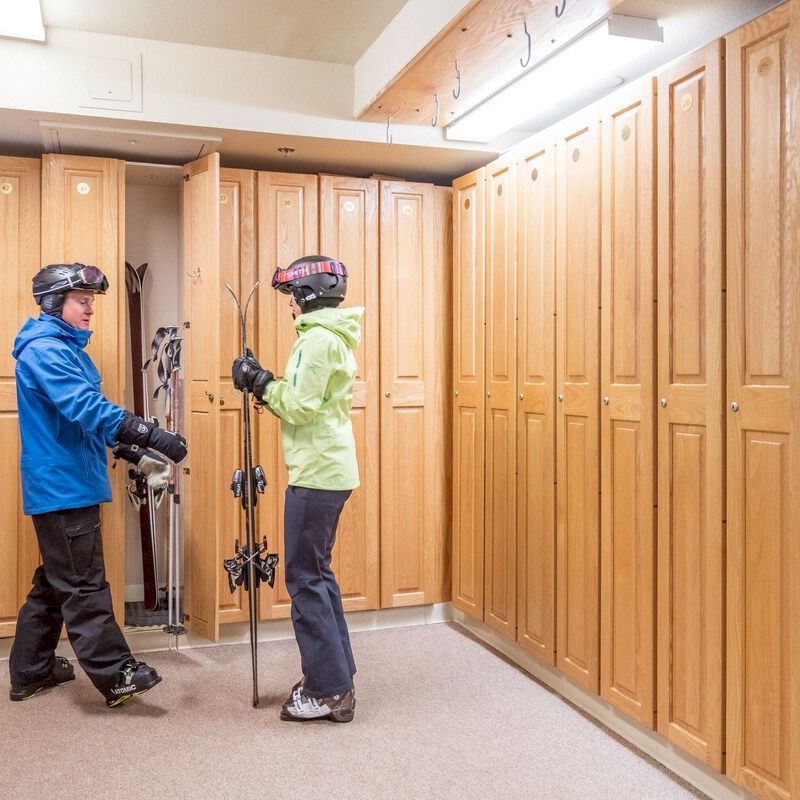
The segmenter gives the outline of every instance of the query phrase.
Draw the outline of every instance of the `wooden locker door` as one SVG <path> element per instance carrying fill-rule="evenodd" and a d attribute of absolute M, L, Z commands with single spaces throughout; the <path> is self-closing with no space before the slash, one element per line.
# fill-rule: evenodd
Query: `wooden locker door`
<path fill-rule="evenodd" d="M 220 574 L 223 555 L 220 551 L 220 533 L 227 508 L 232 501 L 227 491 L 231 475 L 223 473 L 222 449 L 232 449 L 229 442 L 222 443 L 220 437 L 220 334 L 223 285 L 220 272 L 220 184 L 219 155 L 215 153 L 185 166 L 183 190 L 183 284 L 184 323 L 182 361 L 184 376 L 184 425 L 190 453 L 184 465 L 184 523 L 186 579 L 186 603 L 192 632 L 214 641 L 219 638 Z"/>
<path fill-rule="evenodd" d="M 517 340 L 518 436 L 517 468 L 518 606 L 518 641 L 521 646 L 548 664 L 555 664 L 555 568 L 556 530 L 555 373 L 555 208 L 556 202 L 555 143 L 549 134 L 536 139 L 521 156 L 517 164 L 518 206 Z"/>
<path fill-rule="evenodd" d="M 787 215 L 788 249 L 793 263 L 797 264 L 800 259 L 800 111 L 797 103 L 791 103 L 787 110 L 787 154 L 786 211 Z M 793 712 L 790 719 L 790 795 L 796 799 L 800 794 L 800 659 L 793 657 L 790 664 L 789 687 L 789 703 Z M 800 0 L 792 0 L 790 7 L 790 25 L 788 39 L 787 79 L 791 96 L 796 97 L 800 88 Z M 793 654 L 800 653 L 800 582 L 795 578 L 789 586 L 790 649 Z M 796 439 L 790 457 L 790 485 L 800 487 L 800 455 Z M 794 324 L 791 339 L 793 375 L 796 375 L 800 361 L 800 326 Z M 795 536 L 791 538 L 788 556 L 793 566 L 792 573 L 796 577 L 800 569 L 800 537 Z M 791 423 L 793 431 L 800 430 L 800 393 L 793 391 L 790 401 Z M 800 529 L 800 492 L 791 492 L 791 523 L 795 531 Z M 795 270 L 792 281 L 791 294 L 793 305 L 797 308 L 800 283 Z"/>
<path fill-rule="evenodd" d="M 656 556 L 655 395 L 655 152 L 654 81 L 651 77 L 605 101 L 602 123 L 602 150 L 601 391 L 601 696 L 651 729 L 655 723 L 655 642 Z"/>
<path fill-rule="evenodd" d="M 378 184 L 375 180 L 322 175 L 320 179 L 320 253 L 343 262 L 348 270 L 348 288 L 345 306 L 364 306 L 365 312 L 362 322 L 362 341 L 356 353 L 358 371 L 355 384 L 351 416 L 356 445 L 360 484 L 348 501 L 339 523 L 333 561 L 333 568 L 340 586 L 345 611 L 375 609 L 379 608 L 380 482 L 379 373 Z"/>
<path fill-rule="evenodd" d="M 257 225 L 258 277 L 261 285 L 257 291 L 258 315 L 257 348 L 253 349 L 264 368 L 272 370 L 277 378 L 281 378 L 290 352 L 297 335 L 289 309 L 289 296 L 270 288 L 276 267 L 284 268 L 297 258 L 318 253 L 318 179 L 317 175 L 259 172 L 257 176 Z M 284 496 L 288 481 L 280 437 L 280 421 L 268 411 L 253 419 L 258 430 L 259 452 L 254 454 L 255 461 L 264 467 L 268 483 L 267 491 L 260 499 L 260 534 L 267 534 L 270 551 L 279 553 L 280 560 L 274 589 L 264 588 L 259 599 L 261 618 L 285 618 L 290 616 L 291 601 L 284 582 L 285 555 L 283 539 Z"/>
<path fill-rule="evenodd" d="M 108 276 L 109 286 L 107 294 L 96 299 L 92 328 L 95 332 L 86 350 L 99 370 L 103 380 L 102 392 L 111 401 L 124 406 L 124 388 L 127 362 L 125 341 L 126 299 L 124 269 L 124 247 L 125 213 L 124 208 L 125 162 L 112 159 L 47 154 L 43 158 L 42 187 L 42 264 L 76 261 L 97 266 Z M 113 503 L 103 505 L 101 513 L 103 545 L 107 578 L 111 588 L 115 616 L 121 625 L 124 619 L 125 547 L 124 505 L 126 501 L 124 487 L 126 473 L 125 469 L 114 469 L 112 457 L 109 472 L 114 499 Z"/>
<path fill-rule="evenodd" d="M 453 484 L 452 523 L 453 557 L 452 599 L 454 606 L 471 617 L 483 620 L 484 606 L 484 470 L 485 382 L 484 348 L 485 320 L 484 228 L 485 170 L 481 168 L 453 182 L 453 224 L 454 232 L 453 277 L 454 314 L 453 323 L 453 432 L 452 467 Z"/>
<path fill-rule="evenodd" d="M 658 540 L 658 731 L 666 738 L 716 769 L 722 770 L 723 744 L 724 485 L 722 388 L 723 372 L 723 287 L 722 148 L 724 140 L 722 109 L 722 43 L 718 41 L 683 59 L 658 76 Z"/>
<path fill-rule="evenodd" d="M 435 238 L 446 233 L 442 219 L 452 212 L 444 194 L 428 184 L 380 182 L 381 357 L 381 607 L 393 607 L 434 603 L 439 590 L 437 553 L 449 523 L 444 459 L 449 436 L 442 392 L 449 375 L 447 340 L 450 266 L 444 263 Z"/>
<path fill-rule="evenodd" d="M 241 354 L 241 325 L 237 307 L 224 284 L 229 284 L 244 304 L 256 280 L 255 223 L 255 172 L 247 170 L 220 169 L 219 214 L 220 247 L 219 316 L 219 402 L 220 448 L 217 459 L 223 487 L 228 484 L 233 471 L 244 466 L 242 439 L 242 393 L 233 387 L 231 376 L 232 360 Z M 220 623 L 237 622 L 249 619 L 247 593 L 239 586 L 232 595 L 222 560 L 234 556 L 236 539 L 245 540 L 245 514 L 241 503 L 231 494 L 222 492 L 220 502 L 219 555 L 217 567 Z M 255 349 L 257 345 L 258 313 L 257 303 L 254 296 L 247 322 L 247 340 L 250 347 Z M 273 531 L 271 512 L 267 512 L 267 524 L 260 524 L 260 513 L 267 505 L 261 501 L 256 507 L 256 539 L 260 538 L 262 528 Z M 253 451 L 256 464 L 260 452 L 257 427 L 253 425 Z M 256 417 L 251 411 L 251 420 Z"/>
<path fill-rule="evenodd" d="M 516 573 L 517 567 L 516 518 L 517 394 L 516 320 L 516 209 L 515 160 L 506 156 L 486 166 L 486 327 L 485 360 L 486 392 L 485 441 L 485 596 L 484 622 L 512 640 L 516 640 Z"/>
<path fill-rule="evenodd" d="M 3 265 L 6 289 L 0 301 L 0 339 L 5 345 L 0 356 L 0 449 L 9 465 L 13 465 L 0 490 L 0 505 L 3 509 L 6 522 L 0 529 L 0 550 L 4 555 L 0 565 L 0 638 L 14 635 L 17 615 L 31 586 L 31 578 L 40 558 L 32 523 L 22 510 L 21 481 L 18 469 L 20 450 L 15 379 L 15 361 L 11 355 L 11 344 L 28 316 L 38 316 L 38 310 L 31 294 L 31 279 L 40 267 L 40 187 L 41 163 L 39 159 L 0 157 L 0 261 Z"/>
<path fill-rule="evenodd" d="M 600 145 L 599 122 L 586 114 L 566 124 L 558 133 L 557 150 L 557 484 L 557 665 L 563 672 L 594 693 L 599 689 L 599 310 L 600 253 Z"/>
<path fill-rule="evenodd" d="M 791 494 L 799 489 L 789 481 L 790 451 L 798 448 L 790 420 L 790 395 L 797 392 L 792 345 L 798 310 L 793 297 L 800 267 L 789 243 L 796 232 L 788 229 L 789 131 L 785 109 L 789 97 L 796 102 L 800 87 L 789 83 L 787 68 L 790 8 L 786 4 L 733 32 L 726 38 L 727 170 L 727 499 L 727 774 L 758 797 L 785 800 L 791 795 L 790 729 L 792 709 L 789 690 L 790 662 L 799 655 L 790 653 L 790 587 L 799 577 L 790 558 L 791 540 L 799 534 L 790 517 Z"/>

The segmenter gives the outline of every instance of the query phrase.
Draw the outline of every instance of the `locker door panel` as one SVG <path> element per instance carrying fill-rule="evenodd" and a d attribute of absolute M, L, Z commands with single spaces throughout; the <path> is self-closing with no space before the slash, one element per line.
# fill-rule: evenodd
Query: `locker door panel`
<path fill-rule="evenodd" d="M 598 122 L 589 117 L 566 124 L 557 138 L 557 400 L 557 647 L 559 668 L 590 691 L 599 691 L 599 388 L 600 175 Z"/>
<path fill-rule="evenodd" d="M 722 44 L 716 41 L 658 76 L 658 399 L 658 730 L 663 736 L 716 769 L 723 768 L 723 677 L 724 517 L 722 383 L 723 290 L 722 217 Z"/>
<path fill-rule="evenodd" d="M 20 448 L 15 379 L 15 362 L 11 354 L 11 345 L 27 316 L 38 316 L 38 311 L 31 295 L 31 279 L 40 267 L 40 185 L 41 163 L 38 159 L 0 157 L 0 256 L 7 288 L 0 301 L 0 334 L 6 346 L 0 356 L 0 452 L 4 453 L 9 464 L 19 464 Z M 6 522 L 0 530 L 0 550 L 4 555 L 0 569 L 0 637 L 14 636 L 17 614 L 30 588 L 30 579 L 39 561 L 38 549 L 31 521 L 22 512 L 21 481 L 15 466 L 0 488 L 0 505 L 4 510 Z"/>
<path fill-rule="evenodd" d="M 550 665 L 555 663 L 555 554 L 556 540 L 555 497 L 555 244 L 555 142 L 548 134 L 535 141 L 517 163 L 518 226 L 517 231 L 518 266 L 517 275 L 517 401 L 517 516 L 518 560 L 517 604 L 518 644 Z"/>
<path fill-rule="evenodd" d="M 340 585 L 345 611 L 375 609 L 379 607 L 379 530 L 380 520 L 379 497 L 379 386 L 378 381 L 379 305 L 378 240 L 378 185 L 376 180 L 320 176 L 320 252 L 343 262 L 348 270 L 347 306 L 364 306 L 366 311 L 362 321 L 362 341 L 356 353 L 358 369 L 351 414 L 361 485 L 350 497 L 340 520 L 334 552 L 333 567 Z"/>
<path fill-rule="evenodd" d="M 447 359 L 449 335 L 450 271 L 440 240 L 450 228 L 442 222 L 451 215 L 449 191 L 424 184 L 382 182 L 380 186 L 381 352 L 381 607 L 391 607 L 435 602 L 441 592 L 440 572 L 445 568 L 443 531 L 449 528 L 448 482 L 443 463 L 449 440 L 449 421 L 444 406 L 444 388 L 449 380 Z"/>
<path fill-rule="evenodd" d="M 603 104 L 603 203 L 601 403 L 601 695 L 649 728 L 655 724 L 655 544 L 654 307 L 655 294 L 654 83 L 652 79 L 617 94 Z"/>
<path fill-rule="evenodd" d="M 184 524 L 186 575 L 186 601 L 192 631 L 214 641 L 219 638 L 220 574 L 223 556 L 220 552 L 221 530 L 226 519 L 227 505 L 223 505 L 221 494 L 230 481 L 230 475 L 222 475 L 223 465 L 218 457 L 222 451 L 220 409 L 220 313 L 223 289 L 220 271 L 220 183 L 219 154 L 213 154 L 184 166 L 183 205 L 184 242 L 183 246 L 184 314 L 188 327 L 184 328 L 183 356 L 185 427 L 190 452 L 183 468 L 190 470 L 184 481 Z M 230 426 L 226 426 L 226 435 L 231 435 Z"/>
<path fill-rule="evenodd" d="M 111 159 L 57 155 L 44 155 L 42 165 L 42 263 L 79 262 L 98 266 L 107 276 L 110 284 L 107 293 L 96 300 L 92 327 L 95 332 L 87 349 L 103 378 L 103 393 L 112 402 L 123 403 L 126 363 L 124 323 L 126 298 L 124 276 L 124 162 Z M 124 620 L 124 486 L 125 470 L 109 470 L 115 502 L 102 506 L 101 519 L 107 578 L 111 586 L 115 614 L 118 620 Z"/>
<path fill-rule="evenodd" d="M 727 727 L 728 775 L 760 798 L 787 798 L 791 797 L 790 729 L 792 709 L 790 702 L 790 584 L 797 579 L 790 557 L 791 539 L 798 534 L 790 521 L 790 451 L 797 447 L 789 413 L 789 397 L 796 389 L 793 368 L 792 338 L 797 312 L 791 301 L 799 267 L 790 250 L 787 208 L 789 132 L 784 101 L 791 91 L 787 72 L 789 7 L 781 7 L 727 36 L 727 266 L 728 584 L 727 654 L 728 662 Z"/>
<path fill-rule="evenodd" d="M 516 526 L 516 439 L 517 417 L 516 381 L 517 367 L 516 342 L 516 203 L 515 162 L 508 158 L 491 163 L 486 169 L 486 418 L 485 573 L 485 600 L 484 621 L 503 635 L 516 641 L 516 581 L 517 559 Z"/>
<path fill-rule="evenodd" d="M 484 332 L 485 319 L 484 298 L 484 210 L 485 170 L 481 169 L 455 180 L 453 187 L 454 250 L 453 263 L 454 318 L 453 323 L 453 572 L 452 592 L 454 607 L 482 621 L 484 604 L 484 453 L 485 415 Z"/>
<path fill-rule="evenodd" d="M 282 377 L 296 333 L 288 306 L 289 297 L 272 289 L 271 282 L 275 269 L 285 267 L 298 258 L 318 253 L 318 179 L 316 175 L 258 172 L 257 177 L 257 220 L 258 276 L 260 283 L 258 291 L 258 358 L 264 367 L 272 370 L 276 377 Z M 267 535 L 271 550 L 279 552 L 280 562 L 274 589 L 260 592 L 260 612 L 263 618 L 289 617 L 291 603 L 284 581 L 285 556 L 283 542 L 284 497 L 288 480 L 280 438 L 280 421 L 268 411 L 258 417 L 259 452 L 255 458 L 264 467 L 268 482 L 267 492 L 262 497 L 259 518 L 263 533 Z"/>

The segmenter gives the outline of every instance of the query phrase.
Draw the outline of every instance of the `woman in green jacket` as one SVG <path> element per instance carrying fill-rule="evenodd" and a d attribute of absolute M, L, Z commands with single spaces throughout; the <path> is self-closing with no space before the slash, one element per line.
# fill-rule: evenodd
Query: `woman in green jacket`
<path fill-rule="evenodd" d="M 360 322 L 364 308 L 337 308 L 346 295 L 347 271 L 342 263 L 322 256 L 307 256 L 276 272 L 271 285 L 290 296 L 290 306 L 298 336 L 290 354 L 283 379 L 277 381 L 271 371 L 263 369 L 251 354 L 234 360 L 232 370 L 234 385 L 241 390 L 247 388 L 281 419 L 281 435 L 285 461 L 289 476 L 284 509 L 285 582 L 292 600 L 292 620 L 301 657 L 302 676 L 283 705 L 280 718 L 287 720 L 329 719 L 348 723 L 354 716 L 355 697 L 352 679 L 355 667 L 338 584 L 331 568 L 332 549 L 342 508 L 359 481 L 350 413 L 356 369 L 354 353 L 360 341 Z"/>

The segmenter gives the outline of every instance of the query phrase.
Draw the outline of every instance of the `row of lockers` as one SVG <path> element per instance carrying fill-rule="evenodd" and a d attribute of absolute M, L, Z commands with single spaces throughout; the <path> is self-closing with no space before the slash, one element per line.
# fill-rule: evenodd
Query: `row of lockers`
<path fill-rule="evenodd" d="M 798 65 L 788 57 L 797 40 L 784 5 L 649 78 L 537 135 L 499 160 L 454 182 L 454 603 L 673 743 L 765 799 L 798 797 L 799 676 L 790 648 L 800 643 L 797 627 L 798 519 L 793 489 L 798 472 L 796 375 L 798 262 Z"/>
<path fill-rule="evenodd" d="M 228 489 L 233 469 L 241 465 L 241 394 L 231 386 L 230 365 L 242 346 L 235 306 L 224 285 L 246 296 L 257 279 L 260 283 L 249 322 L 249 343 L 265 365 L 281 374 L 295 334 L 285 297 L 269 287 L 274 269 L 306 254 L 320 252 L 344 262 L 350 271 L 347 305 L 365 305 L 352 416 L 361 480 L 340 521 L 334 564 L 347 611 L 445 602 L 450 599 L 449 480 L 444 466 L 450 427 L 446 394 L 449 381 L 451 315 L 451 189 L 429 185 L 342 177 L 221 169 L 216 154 L 184 167 L 183 222 L 182 319 L 185 425 L 191 453 L 183 466 L 186 608 L 194 632 L 217 639 L 220 623 L 246 620 L 247 603 L 240 588 L 231 596 L 221 561 L 233 554 L 235 538 L 243 536 L 243 511 Z M 19 459 L 12 342 L 25 317 L 38 312 L 30 296 L 30 279 L 42 263 L 76 260 L 101 266 L 111 279 L 109 292 L 97 302 L 89 351 L 104 377 L 103 391 L 112 401 L 122 402 L 127 364 L 124 276 L 125 230 L 125 164 L 113 159 L 58 155 L 40 159 L 0 157 L 0 254 L 8 287 L 1 302 L 0 327 L 7 346 L 0 356 L 0 444 L 11 465 Z M 0 548 L 7 556 L 0 567 L 0 635 L 13 636 L 17 614 L 39 556 L 30 522 L 22 513 L 17 478 L 4 482 L 0 496 L 10 524 L 0 527 Z M 286 482 L 276 417 L 266 412 L 255 416 L 254 456 L 266 470 L 269 488 L 257 507 L 258 530 L 282 556 L 283 493 Z M 110 469 L 115 502 L 103 508 L 103 534 L 107 568 L 118 619 L 123 619 L 125 532 L 124 469 Z M 275 590 L 262 589 L 261 618 L 288 617 L 290 603 L 280 568 Z"/>

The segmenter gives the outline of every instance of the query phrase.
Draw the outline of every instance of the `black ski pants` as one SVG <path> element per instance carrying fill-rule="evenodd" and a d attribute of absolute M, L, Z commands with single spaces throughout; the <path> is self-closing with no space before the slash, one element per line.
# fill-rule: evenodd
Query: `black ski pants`
<path fill-rule="evenodd" d="M 31 590 L 19 613 L 15 637 L 10 656 L 10 674 L 12 686 L 25 687 L 49 675 L 54 665 L 54 654 L 63 623 L 77 659 L 97 689 L 105 695 L 114 684 L 119 670 L 132 655 L 114 618 L 109 586 L 106 580 L 101 538 L 99 506 L 52 512 L 32 517 L 43 562 L 33 574 Z"/>
<path fill-rule="evenodd" d="M 348 691 L 352 685 L 352 678 L 356 671 L 343 609 L 340 590 L 331 567 L 332 554 L 339 518 L 351 491 L 334 491 L 288 486 L 285 495 L 284 530 L 285 560 L 285 581 L 292 601 L 291 616 L 301 657 L 301 667 L 305 679 L 304 690 L 309 696 L 319 698 L 328 697 Z"/>

